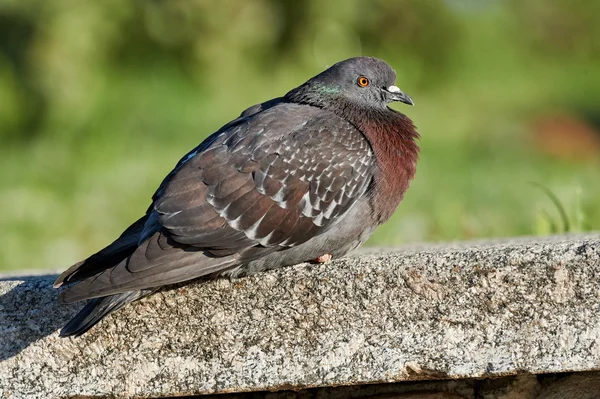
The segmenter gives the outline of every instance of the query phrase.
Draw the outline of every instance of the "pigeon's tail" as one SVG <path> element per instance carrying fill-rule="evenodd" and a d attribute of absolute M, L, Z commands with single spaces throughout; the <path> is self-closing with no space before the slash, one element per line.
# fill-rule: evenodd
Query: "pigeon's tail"
<path fill-rule="evenodd" d="M 99 298 L 89 300 L 85 307 L 60 330 L 60 337 L 79 336 L 83 334 L 100 321 L 108 314 L 121 308 L 129 303 L 137 300 L 154 292 L 156 290 L 143 290 L 139 291 L 131 291 Z"/>

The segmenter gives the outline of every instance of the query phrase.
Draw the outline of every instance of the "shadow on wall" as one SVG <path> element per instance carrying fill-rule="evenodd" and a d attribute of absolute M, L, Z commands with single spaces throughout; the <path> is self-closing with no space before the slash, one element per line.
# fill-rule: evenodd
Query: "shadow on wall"
<path fill-rule="evenodd" d="M 17 284 L 0 297 L 0 361 L 6 360 L 17 355 L 23 350 L 36 341 L 57 331 L 82 307 L 83 303 L 72 305 L 60 305 L 57 300 L 59 290 L 54 289 L 52 285 L 57 276 L 53 274 L 41 276 L 10 278 L 0 278 L 0 284 Z"/>

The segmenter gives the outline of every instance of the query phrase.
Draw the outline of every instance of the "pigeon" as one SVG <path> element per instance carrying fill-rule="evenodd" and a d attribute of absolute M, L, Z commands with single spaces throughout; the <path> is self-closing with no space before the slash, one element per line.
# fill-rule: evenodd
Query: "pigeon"
<path fill-rule="evenodd" d="M 61 337 L 81 335 L 109 314 L 164 287 L 200 278 L 241 277 L 272 269 L 313 261 L 324 262 L 341 257 L 365 242 L 377 226 L 388 220 L 397 208 L 415 174 L 419 151 L 417 143 L 419 136 L 413 123 L 407 116 L 390 108 L 388 103 L 399 102 L 414 105 L 412 99 L 395 85 L 396 73 L 386 62 L 373 57 L 355 57 L 337 63 L 283 96 L 252 106 L 221 128 L 184 156 L 160 184 L 145 215 L 131 225 L 110 245 L 71 267 L 59 276 L 54 287 L 67 286 L 58 296 L 61 303 L 89 300 L 87 304 L 60 332 Z"/>

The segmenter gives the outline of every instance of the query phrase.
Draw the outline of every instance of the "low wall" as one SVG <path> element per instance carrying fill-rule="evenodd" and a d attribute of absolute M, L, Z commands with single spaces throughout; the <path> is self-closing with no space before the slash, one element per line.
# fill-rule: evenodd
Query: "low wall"
<path fill-rule="evenodd" d="M 4 398 L 98 397 L 164 397 L 260 391 L 299 391 L 274 394 L 240 394 L 236 397 L 256 397 L 505 398 L 569 398 L 555 395 L 562 389 L 600 388 L 600 374 L 586 372 L 600 369 L 600 233 L 594 234 L 402 247 L 369 251 L 324 265 L 301 265 L 237 280 L 206 281 L 159 292 L 108 317 L 83 337 L 58 339 L 58 331 L 83 304 L 60 306 L 56 302 L 57 292 L 50 287 L 56 275 L 0 278 L 0 395 Z"/>

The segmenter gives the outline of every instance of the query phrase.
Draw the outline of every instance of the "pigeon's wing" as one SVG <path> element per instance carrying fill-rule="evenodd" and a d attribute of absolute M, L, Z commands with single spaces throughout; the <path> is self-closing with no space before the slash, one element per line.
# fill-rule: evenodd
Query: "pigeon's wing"
<path fill-rule="evenodd" d="M 326 231 L 338 217 L 348 210 L 367 189 L 371 179 L 375 161 L 368 141 L 355 127 L 331 113 L 312 107 L 289 104 L 282 104 L 258 114 L 217 137 L 208 147 L 197 153 L 190 153 L 177 170 L 155 195 L 151 213 L 146 224 L 147 239 L 126 261 L 111 269 L 79 284 L 85 292 L 74 300 L 170 284 L 225 270 L 272 252 L 298 245 Z"/>
<path fill-rule="evenodd" d="M 121 236 L 108 246 L 82 261 L 75 264 L 61 274 L 55 282 L 53 287 L 59 287 L 65 284 L 71 284 L 88 278 L 113 267 L 132 254 L 143 240 L 145 228 L 149 217 L 153 211 L 153 203 L 145 215 L 128 228 Z M 263 111 L 282 103 L 282 98 L 275 98 L 268 101 L 251 106 L 242 112 L 240 116 L 225 125 L 182 158 L 166 177 L 153 197 L 153 201 L 157 199 L 159 193 L 163 191 L 170 180 L 193 155 L 198 154 L 211 147 L 214 142 L 233 128 L 245 122 L 250 118 Z M 150 228 L 151 233 L 155 232 Z M 148 224 L 152 227 L 152 223 Z"/>
<path fill-rule="evenodd" d="M 262 114 L 251 122 L 237 127 L 214 143 L 210 148 L 191 157 L 155 197 L 153 208 L 160 216 L 159 223 L 167 229 L 175 241 L 211 251 L 215 256 L 241 252 L 246 246 L 281 247 L 297 245 L 325 230 L 335 218 L 346 210 L 360 194 L 364 192 L 370 179 L 374 161 L 369 143 L 359 131 L 341 118 L 316 108 L 286 104 Z"/>

